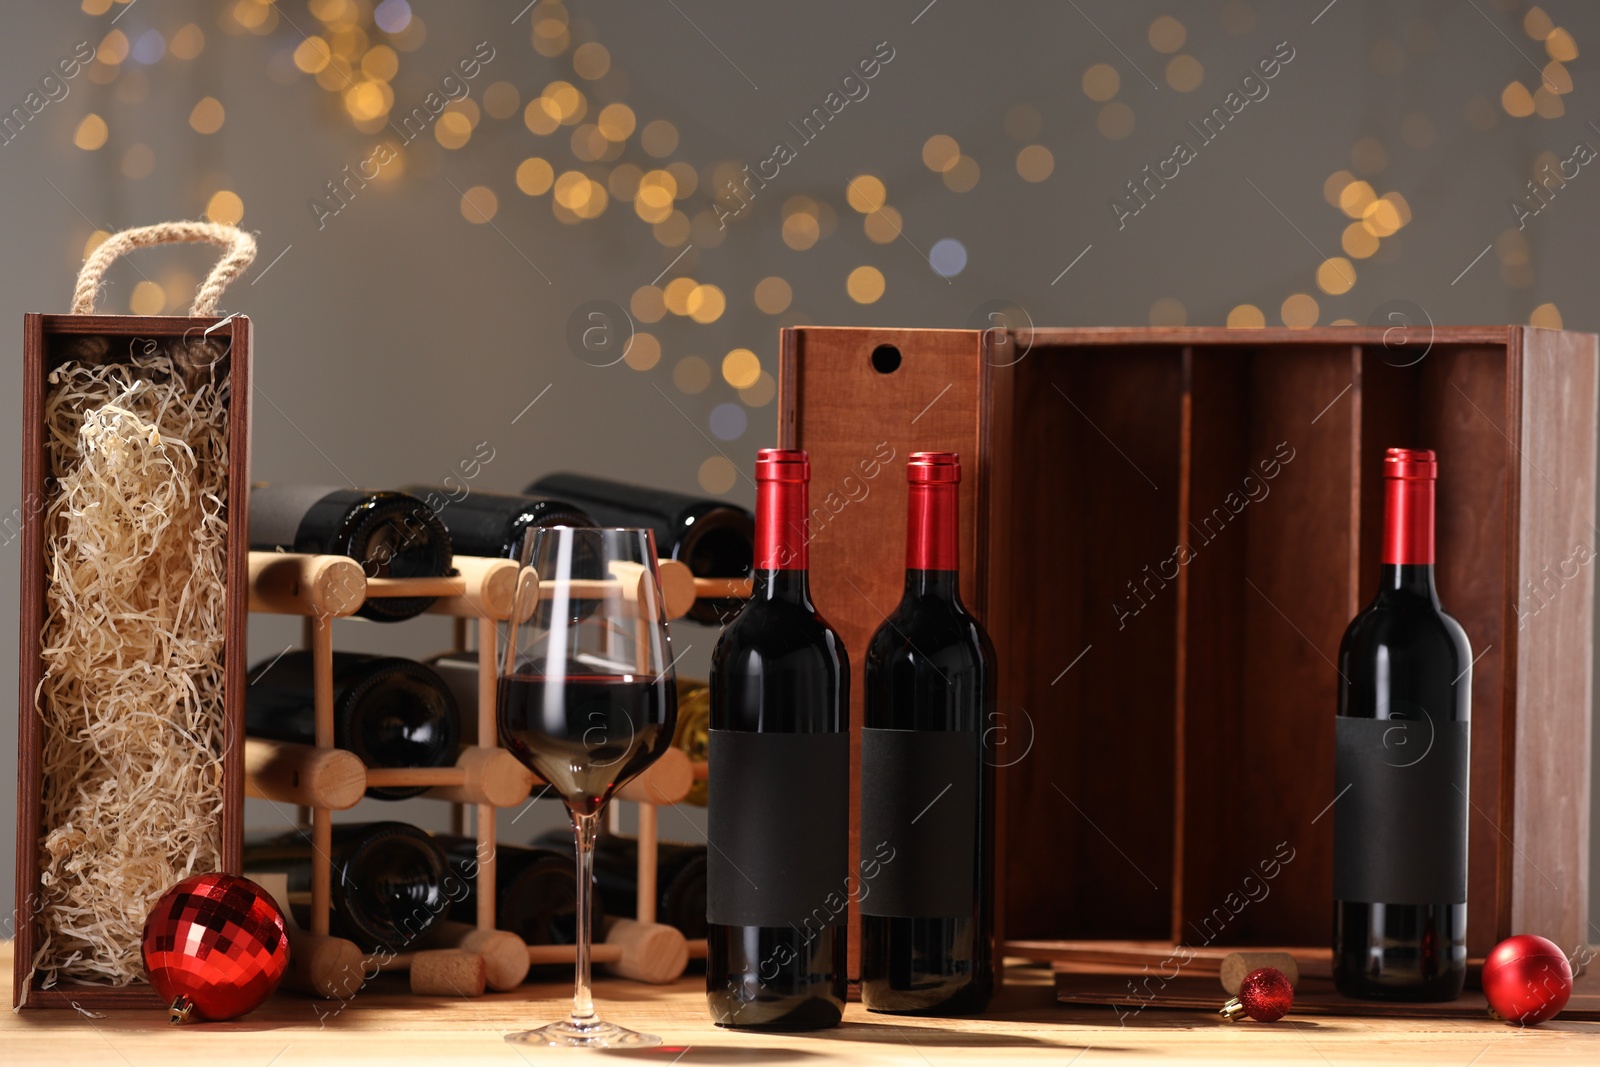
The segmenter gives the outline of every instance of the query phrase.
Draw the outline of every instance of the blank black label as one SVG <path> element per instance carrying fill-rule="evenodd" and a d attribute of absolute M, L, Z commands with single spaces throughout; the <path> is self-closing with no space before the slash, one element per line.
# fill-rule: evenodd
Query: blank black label
<path fill-rule="evenodd" d="M 864 728 L 862 733 L 861 846 L 863 861 L 859 901 L 864 915 L 922 918 L 970 918 L 973 913 L 979 802 L 979 748 L 977 734 L 966 731 L 928 731 Z M 873 855 L 886 861 L 871 866 L 864 861 Z"/>
<path fill-rule="evenodd" d="M 709 734 L 707 921 L 718 925 L 803 928 L 846 923 L 848 901 L 849 741 L 845 733 L 760 733 L 712 729 Z"/>
<path fill-rule="evenodd" d="M 1334 806 L 1335 840 L 1334 897 L 1339 901 L 1392 904 L 1453 904 L 1466 902 L 1466 856 L 1470 723 L 1340 717 L 1336 723 L 1337 753 Z"/>

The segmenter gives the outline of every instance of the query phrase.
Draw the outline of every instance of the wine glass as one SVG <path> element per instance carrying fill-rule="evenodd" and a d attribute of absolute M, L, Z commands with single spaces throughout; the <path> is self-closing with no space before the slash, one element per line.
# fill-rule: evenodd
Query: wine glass
<path fill-rule="evenodd" d="M 501 666 L 497 710 L 500 743 L 562 796 L 572 817 L 577 851 L 577 951 L 574 1003 L 570 1018 L 529 1031 L 506 1036 L 508 1041 L 557 1047 L 638 1048 L 660 1044 L 660 1039 L 599 1020 L 590 993 L 594 845 L 602 809 L 615 790 L 649 766 L 670 746 L 676 719 L 675 685 L 652 532 L 643 529 L 554 527 L 530 529 L 524 542 L 509 639 Z"/>

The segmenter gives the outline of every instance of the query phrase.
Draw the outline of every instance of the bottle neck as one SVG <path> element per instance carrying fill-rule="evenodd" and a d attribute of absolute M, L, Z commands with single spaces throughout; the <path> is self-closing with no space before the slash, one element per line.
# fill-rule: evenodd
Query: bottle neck
<path fill-rule="evenodd" d="M 758 578 L 763 571 L 797 571 L 803 578 L 808 566 L 807 514 L 808 508 L 808 484 L 803 481 L 764 480 L 758 481 L 755 549 L 753 566 Z"/>
<path fill-rule="evenodd" d="M 1385 518 L 1381 562 L 1380 592 L 1399 592 L 1424 597 L 1437 604 L 1434 574 L 1434 557 L 1435 480 L 1428 478 L 1390 478 L 1385 478 Z"/>
<path fill-rule="evenodd" d="M 789 568 L 758 569 L 754 572 L 752 588 L 752 600 L 781 600 L 811 607 L 808 570 Z"/>
<path fill-rule="evenodd" d="M 954 600 L 958 599 L 958 508 L 957 484 L 953 482 L 912 483 L 908 487 L 908 515 L 905 595 Z"/>

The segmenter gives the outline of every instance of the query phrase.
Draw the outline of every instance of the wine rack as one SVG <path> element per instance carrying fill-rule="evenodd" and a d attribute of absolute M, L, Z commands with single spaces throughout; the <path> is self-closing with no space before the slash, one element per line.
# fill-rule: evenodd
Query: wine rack
<path fill-rule="evenodd" d="M 348 996 L 355 990 L 339 983 L 348 974 L 414 963 L 414 952 L 379 961 L 365 956 L 354 944 L 329 935 L 332 813 L 355 806 L 370 786 L 427 786 L 426 796 L 451 804 L 453 829 L 463 831 L 471 807 L 478 857 L 475 924 L 456 940 L 466 952 L 504 954 L 510 938 L 529 964 L 574 963 L 575 946 L 527 946 L 509 932 L 495 930 L 496 810 L 525 803 L 540 781 L 496 741 L 497 650 L 501 647 L 500 625 L 510 623 L 521 566 L 512 560 L 457 556 L 451 576 L 427 578 L 368 578 L 357 560 L 343 556 L 251 551 L 249 558 L 249 609 L 253 612 L 299 616 L 304 620 L 303 643 L 313 658 L 314 745 L 246 739 L 245 786 L 247 795 L 293 805 L 312 842 L 310 929 L 296 932 L 306 943 L 290 962 L 297 986 L 325 996 Z M 453 767 L 368 768 L 352 753 L 334 747 L 333 622 L 353 616 L 370 597 L 427 597 L 436 598 L 426 613 L 453 618 L 456 648 L 465 649 L 474 629 L 477 666 L 476 707 L 461 712 L 476 715 L 477 744 L 464 745 Z M 658 807 L 681 801 L 704 770 L 674 748 L 616 795 L 640 805 L 637 920 L 614 928 L 607 942 L 596 946 L 596 961 L 610 959 L 618 973 L 644 981 L 665 982 L 680 976 L 694 948 L 677 931 L 655 923 Z M 695 579 L 683 563 L 660 560 L 663 599 L 668 618 L 682 618 L 700 595 L 748 595 L 748 583 Z M 527 967 L 506 967 L 502 958 L 500 989 L 520 984 Z"/>

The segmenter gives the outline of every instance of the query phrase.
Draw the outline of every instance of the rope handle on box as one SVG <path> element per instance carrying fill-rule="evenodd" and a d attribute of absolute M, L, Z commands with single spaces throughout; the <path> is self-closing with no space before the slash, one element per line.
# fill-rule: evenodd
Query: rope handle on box
<path fill-rule="evenodd" d="M 197 317 L 213 317 L 223 291 L 254 261 L 257 245 L 252 235 L 230 224 L 182 221 L 128 229 L 112 235 L 99 245 L 84 262 L 78 276 L 71 310 L 73 314 L 93 314 L 96 298 L 106 272 L 116 259 L 133 250 L 161 244 L 207 242 L 224 247 L 226 251 L 197 289 L 190 314 Z"/>

